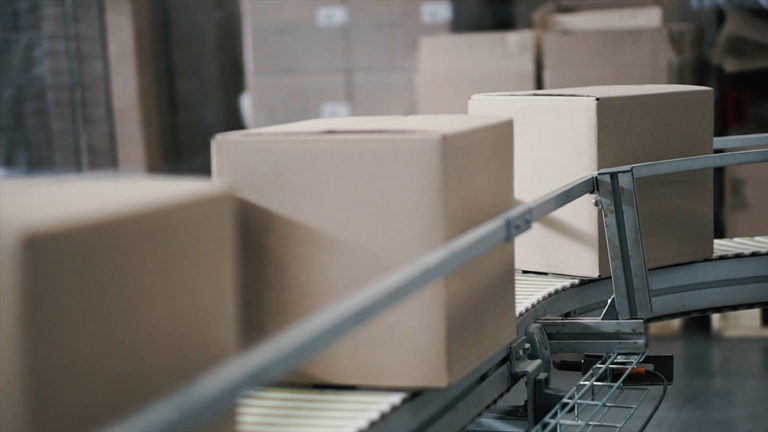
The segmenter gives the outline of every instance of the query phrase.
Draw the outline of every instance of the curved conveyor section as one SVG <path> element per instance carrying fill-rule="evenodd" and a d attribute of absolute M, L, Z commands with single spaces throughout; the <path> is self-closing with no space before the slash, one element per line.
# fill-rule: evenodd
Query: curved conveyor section
<path fill-rule="evenodd" d="M 705 261 L 649 270 L 655 317 L 661 319 L 703 311 L 707 313 L 768 303 L 768 236 L 714 240 L 714 256 Z M 318 432 L 340 431 L 347 432 L 365 431 L 413 396 L 405 392 L 387 391 L 271 388 L 254 390 L 241 399 L 237 409 L 238 432 L 283 432 L 287 431 Z M 516 276 L 516 293 L 518 328 L 521 333 L 535 320 L 544 316 L 580 315 L 599 311 L 613 293 L 610 279 L 582 279 L 564 276 L 520 272 Z"/>

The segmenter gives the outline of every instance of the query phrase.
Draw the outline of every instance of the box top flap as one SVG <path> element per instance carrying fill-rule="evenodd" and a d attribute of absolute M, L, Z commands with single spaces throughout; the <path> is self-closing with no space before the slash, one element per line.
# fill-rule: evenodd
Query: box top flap
<path fill-rule="evenodd" d="M 473 68 L 491 68 L 504 67 L 512 69 L 532 69 L 534 65 L 535 41 L 535 33 L 531 30 L 479 32 L 425 36 L 419 39 L 417 66 L 418 71 L 443 71 L 458 68 L 462 69 Z"/>
<path fill-rule="evenodd" d="M 580 87 L 531 91 L 502 92 L 484 93 L 473 95 L 471 99 L 483 99 L 503 97 L 538 97 L 545 96 L 550 97 L 589 98 L 597 100 L 608 98 L 618 98 L 643 96 L 672 93 L 684 93 L 689 92 L 712 91 L 708 87 L 688 85 L 666 84 L 648 84 L 646 85 L 611 85 Z"/>
<path fill-rule="evenodd" d="M 436 136 L 447 136 L 510 121 L 504 117 L 488 116 L 478 116 L 462 114 L 440 114 L 437 115 L 377 116 L 350 117 L 315 119 L 260 128 L 227 132 L 216 135 L 215 140 L 233 140 L 281 135 L 292 136 L 302 135 L 314 137 L 331 134 L 411 135 Z"/>
<path fill-rule="evenodd" d="M 164 208 L 220 194 L 226 191 L 225 187 L 213 185 L 209 179 L 192 177 L 128 174 L 90 174 L 77 175 L 4 179 L 0 183 L 0 195 L 3 201 L 0 218 L 3 233 L 14 233 L 22 235 L 26 232 L 55 229 L 132 214 L 137 214 L 154 209 Z"/>

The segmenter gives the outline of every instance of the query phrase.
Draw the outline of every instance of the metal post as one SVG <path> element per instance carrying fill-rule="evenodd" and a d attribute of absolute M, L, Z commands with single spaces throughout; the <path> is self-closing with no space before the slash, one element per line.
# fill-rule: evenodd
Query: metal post
<path fill-rule="evenodd" d="M 652 315 L 651 299 L 638 208 L 635 178 L 632 169 L 598 174 L 598 186 L 607 241 L 617 314 L 619 319 L 646 318 Z"/>

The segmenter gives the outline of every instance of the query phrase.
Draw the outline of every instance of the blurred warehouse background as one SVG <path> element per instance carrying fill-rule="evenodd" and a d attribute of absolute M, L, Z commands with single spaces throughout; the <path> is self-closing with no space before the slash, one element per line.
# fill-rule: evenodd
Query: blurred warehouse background
<path fill-rule="evenodd" d="M 222 131 L 322 116 L 412 113 L 418 111 L 413 79 L 419 67 L 417 52 L 419 36 L 539 27 L 540 34 L 546 27 L 533 22 L 531 15 L 546 2 L 535 0 L 373 1 L 291 0 L 6 0 L 0 3 L 0 87 L 0 163 L 4 170 L 27 172 L 76 171 L 111 168 L 200 173 L 208 171 L 210 136 Z M 552 3 L 561 11 L 603 7 L 659 5 L 663 11 L 663 22 L 655 30 L 667 36 L 677 69 L 666 81 L 709 85 L 718 91 L 717 135 L 768 130 L 766 94 L 768 59 L 768 13 L 761 2 L 682 0 L 616 2 L 571 0 Z M 445 53 L 429 46 L 428 79 L 438 83 L 435 74 L 457 74 L 470 62 L 461 50 L 469 46 L 460 40 L 448 43 Z M 606 68 L 614 54 L 597 51 L 583 58 L 551 62 L 551 54 L 539 52 L 538 80 L 528 85 L 547 87 L 548 68 L 559 67 L 572 77 L 586 60 Z M 534 63 L 533 48 L 504 53 L 468 54 L 474 71 Z M 635 46 L 631 54 L 637 70 L 645 62 L 659 60 Z M 553 86 L 606 83 L 612 78 L 596 76 L 587 81 L 552 82 Z"/>

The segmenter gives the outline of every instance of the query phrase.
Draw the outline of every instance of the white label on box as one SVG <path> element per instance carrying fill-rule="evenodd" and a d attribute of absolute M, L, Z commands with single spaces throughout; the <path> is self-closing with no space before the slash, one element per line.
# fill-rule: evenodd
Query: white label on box
<path fill-rule="evenodd" d="M 326 101 L 321 104 L 320 111 L 320 117 L 324 118 L 337 117 L 346 117 L 351 115 L 351 108 L 349 103 L 345 101 Z"/>
<path fill-rule="evenodd" d="M 349 13 L 346 5 L 338 4 L 333 5 L 326 5 L 318 7 L 315 14 L 315 22 L 317 27 L 322 28 L 336 28 L 345 26 L 349 20 Z"/>
<path fill-rule="evenodd" d="M 442 0 L 440 1 L 425 1 L 420 4 L 420 15 L 422 24 L 430 25 L 451 23 L 453 15 L 453 10 L 451 2 L 446 0 Z"/>

